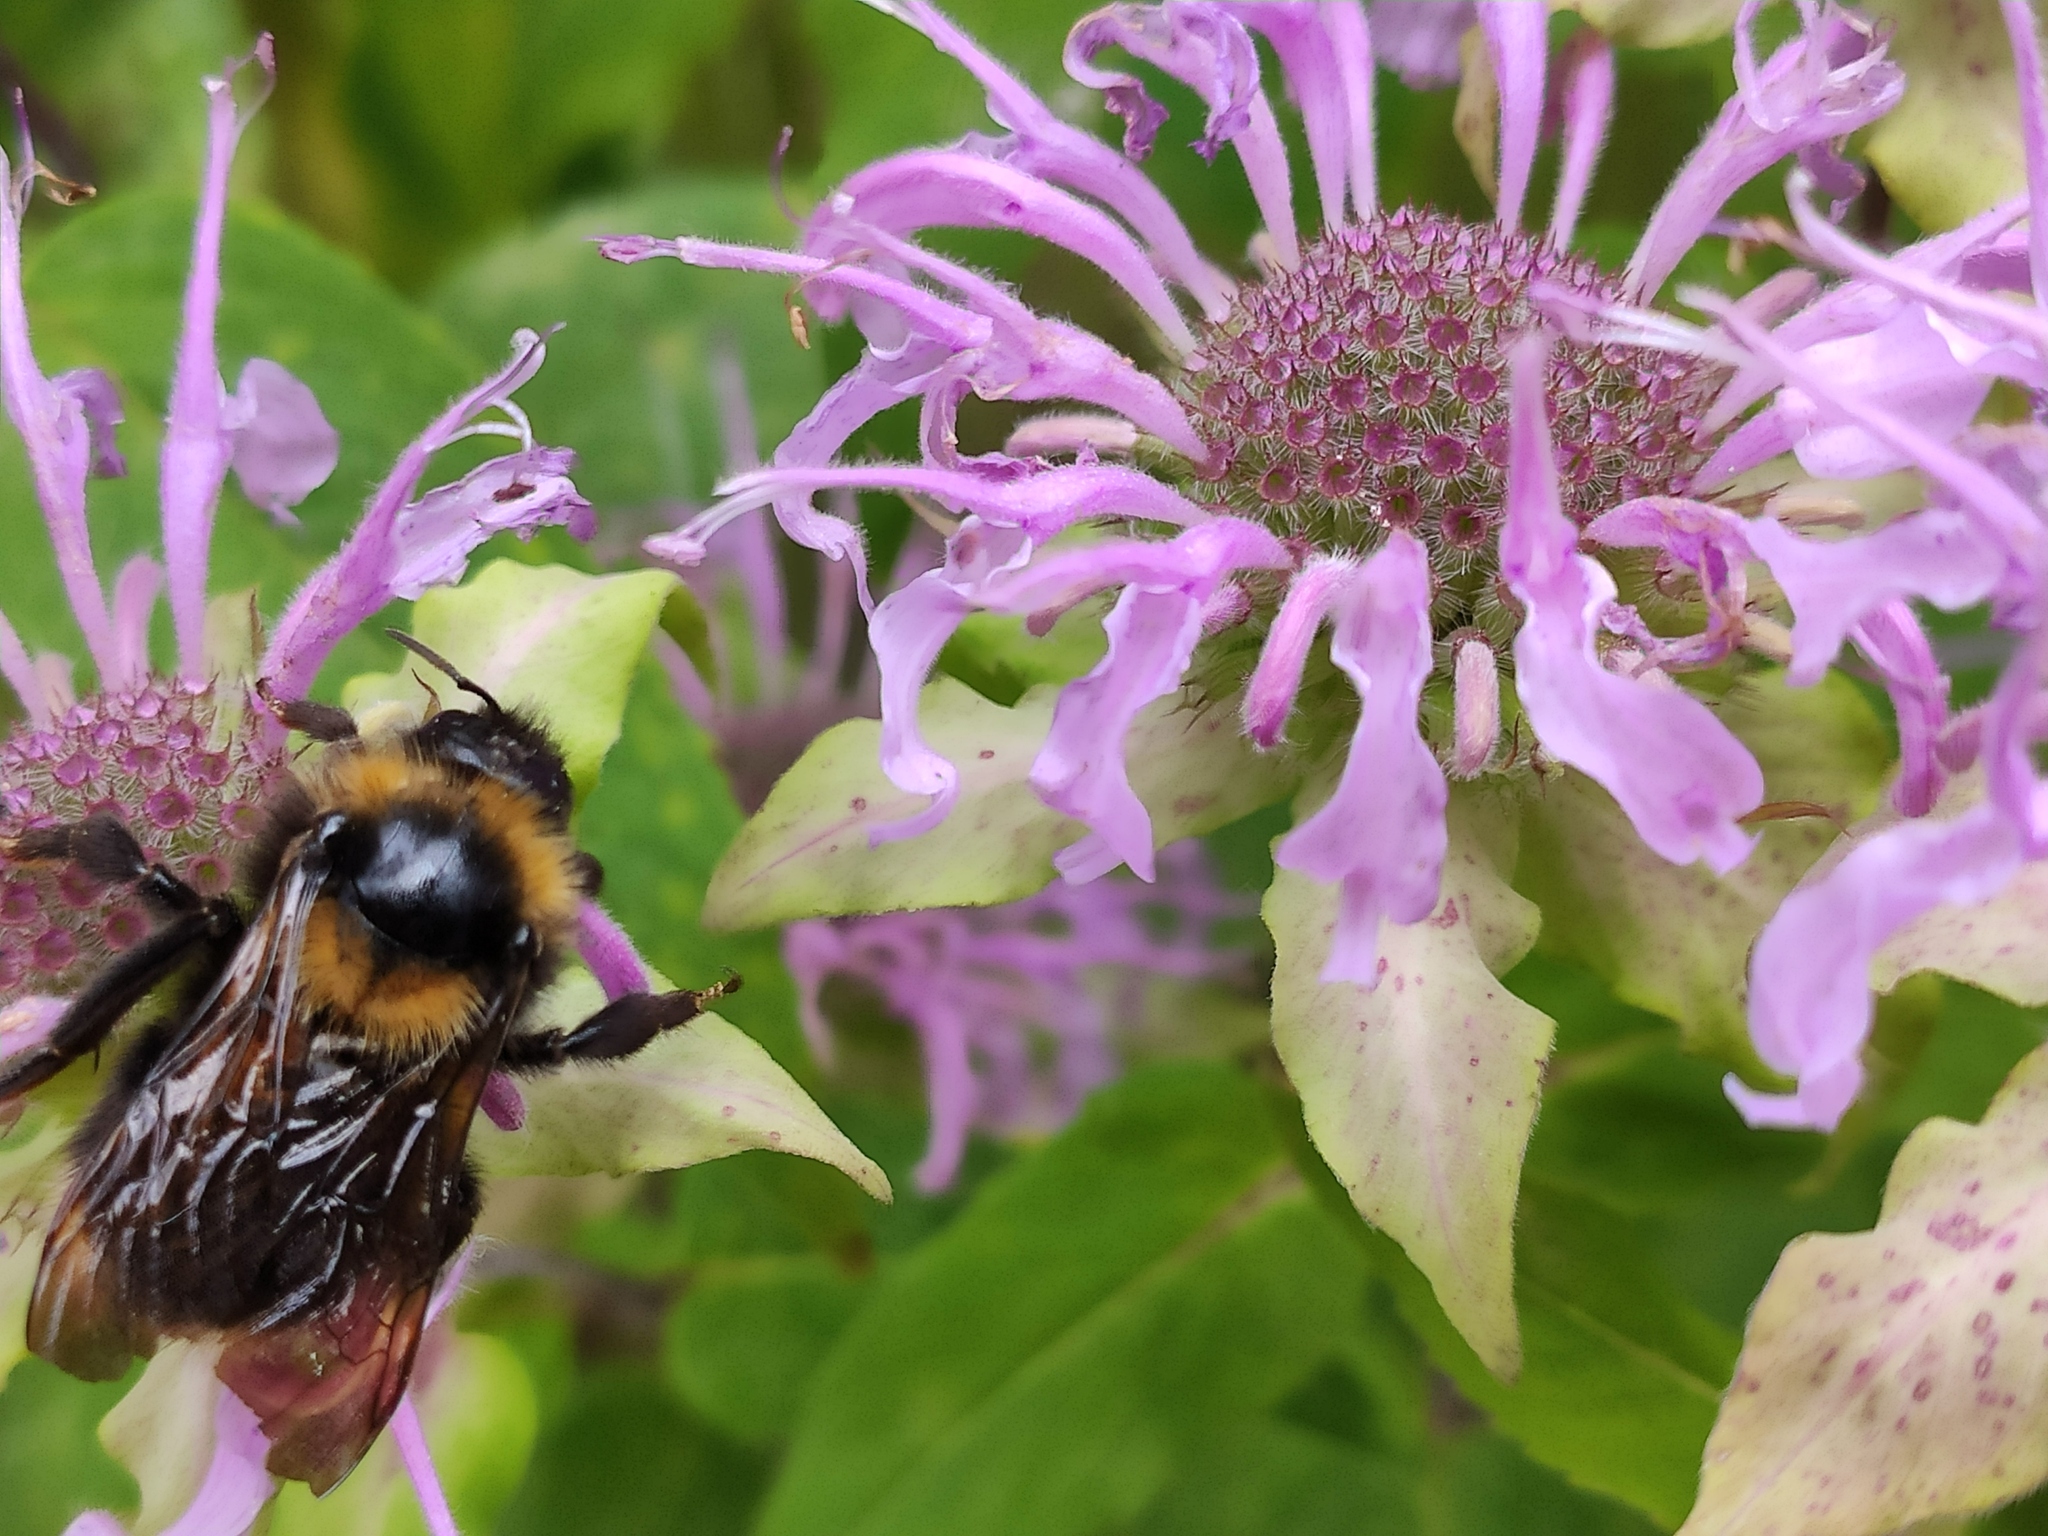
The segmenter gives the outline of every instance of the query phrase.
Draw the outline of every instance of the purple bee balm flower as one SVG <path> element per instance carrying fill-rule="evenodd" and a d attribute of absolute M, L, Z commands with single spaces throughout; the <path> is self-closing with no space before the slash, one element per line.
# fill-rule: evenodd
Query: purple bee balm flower
<path fill-rule="evenodd" d="M 113 809 L 151 852 L 203 893 L 219 894 L 232 884 L 241 848 L 261 831 L 268 785 L 286 770 L 283 730 L 264 702 L 303 695 L 336 641 L 387 603 L 460 578 L 468 554 L 490 534 L 562 523 L 587 537 L 591 513 L 567 477 L 571 455 L 539 445 L 510 395 L 540 367 L 546 348 L 532 332 L 518 333 L 509 365 L 452 405 L 404 452 L 344 547 L 292 598 L 253 679 L 211 676 L 203 642 L 208 554 L 217 499 L 231 468 L 251 501 L 280 519 L 333 471 L 339 443 L 309 388 L 276 363 L 252 358 L 230 396 L 220 378 L 214 338 L 227 184 L 234 149 L 253 109 L 236 107 L 233 79 L 253 64 L 266 96 L 275 68 L 269 37 L 204 85 L 210 98 L 208 149 L 160 464 L 163 564 L 138 554 L 120 571 L 110 601 L 95 567 L 87 526 L 87 475 L 125 472 L 110 432 L 122 415 L 113 381 L 93 370 L 46 379 L 34 356 L 21 282 L 20 220 L 39 168 L 26 142 L 16 169 L 0 154 L 0 395 L 25 448 L 66 591 L 97 678 L 97 691 L 76 695 L 64 657 L 30 655 L 0 614 L 0 673 L 20 697 L 27 719 L 0 745 L 0 847 L 22 830 Z M 144 939 L 151 922 L 127 892 L 0 858 L 0 1056 L 47 1034 L 70 994 L 108 957 Z M 263 1439 L 247 1409 L 221 1389 L 215 1459 L 193 1504 L 174 1531 L 244 1531 L 271 1494 Z M 519 446 L 450 484 L 420 492 L 433 453 L 477 433 L 512 437 Z M 432 1528 L 454 1531 L 408 1404 L 393 1422 Z M 178 659 L 174 675 L 155 674 L 148 653 L 148 620 L 167 574 Z M 79 1532 L 118 1531 L 109 1515 L 80 1516 Z"/>
<path fill-rule="evenodd" d="M 1552 75 L 1540 6 L 1115 5 L 1081 19 L 1067 42 L 1068 68 L 1126 122 L 1125 155 L 1065 124 L 927 0 L 884 5 L 977 77 L 1006 136 L 892 156 L 855 172 L 809 216 L 795 254 L 638 237 L 604 242 L 622 262 L 657 256 L 796 276 L 824 319 L 853 318 L 869 348 L 781 447 L 674 541 L 689 548 L 727 517 L 766 503 L 790 535 L 836 558 L 858 559 L 857 535 L 810 504 L 824 487 L 903 488 L 964 516 L 943 564 L 875 605 L 869 634 L 881 671 L 884 768 L 897 787 L 931 796 L 927 812 L 884 836 L 923 830 L 948 813 L 958 776 L 919 736 L 915 711 L 924 676 L 960 619 L 974 611 L 1052 614 L 1094 592 L 1117 590 L 1103 662 L 1067 687 L 1030 780 L 1042 799 L 1088 828 L 1059 864 L 1070 881 L 1126 864 L 1149 876 L 1154 829 L 1124 778 L 1119 744 L 1139 705 L 1191 683 L 1200 702 L 1239 696 L 1253 742 L 1326 748 L 1350 734 L 1332 797 L 1289 845 L 1303 870 L 1342 886 L 1344 911 L 1326 976 L 1372 982 L 1375 925 L 1429 913 L 1443 849 L 1443 773 L 1524 772 L 1540 757 L 1572 763 L 1605 785 L 1664 857 L 1727 869 L 1752 843 L 1738 821 L 1762 799 L 1761 774 L 1727 730 L 1665 675 L 1749 642 L 1736 562 L 1711 590 L 1719 626 L 1711 643 L 1647 653 L 1600 560 L 1593 520 L 1622 501 L 1690 493 L 1720 444 L 1704 422 L 1742 351 L 1681 355 L 1666 344 L 1693 329 L 1629 305 L 1656 290 L 1735 188 L 1787 155 L 1820 156 L 1898 101 L 1904 81 L 1870 26 L 1837 6 L 1802 6 L 1803 31 L 1757 63 L 1673 185 L 1625 274 L 1611 276 L 1566 249 L 1612 106 L 1611 57 L 1597 37 L 1575 43 L 1558 69 L 1564 176 L 1547 239 L 1519 227 Z M 1453 12 L 1478 22 L 1501 98 L 1498 220 L 1483 225 L 1376 201 L 1370 104 L 1376 54 L 1428 75 L 1426 30 Z M 935 225 L 1016 229 L 1091 261 L 1141 309 L 1174 359 L 1155 380 L 1070 325 L 1033 316 L 1003 287 L 923 249 L 916 234 Z M 1207 110 L 1197 149 L 1235 149 L 1263 216 L 1259 274 L 1235 277 L 1204 259 L 1138 166 L 1163 117 L 1138 77 L 1107 65 L 1116 47 L 1193 87 Z M 1024 428 L 1003 453 L 965 459 L 955 447 L 955 410 L 967 392 L 1107 412 L 1127 423 L 1135 464 L 1102 462 L 1117 434 Z M 1271 43 L 1302 113 L 1321 227 L 1300 228 L 1254 36 Z M 861 420 L 911 395 L 924 405 L 922 463 L 842 467 L 831 461 Z M 1356 714 L 1298 691 L 1323 619 L 1334 620 L 1331 660 L 1359 695 Z M 1548 351 L 1514 346 L 1549 318 L 1569 333 Z M 1083 523 L 1121 525 L 1123 536 L 1078 543 L 1059 535 Z"/>
<path fill-rule="evenodd" d="M 1751 550 L 1770 564 L 1795 610 L 1790 652 L 1792 681 L 1814 681 L 1846 640 L 1857 646 L 1893 695 L 1903 757 L 1890 809 L 1789 895 L 1756 942 L 1751 965 L 1750 1023 L 1760 1056 L 1799 1084 L 1791 1096 L 1758 1092 L 1730 1077 L 1727 1091 L 1751 1123 L 1832 1129 L 1859 1091 L 1871 1019 L 1870 968 L 1881 946 L 1906 923 L 1937 905 L 1972 905 L 1999 893 L 2026 862 L 2048 856 L 2048 794 L 2033 755 L 2048 726 L 2041 703 L 2048 658 L 2048 436 L 2038 424 L 2005 429 L 1968 426 L 1993 378 L 2013 378 L 2039 391 L 2048 359 L 2048 242 L 2038 210 L 2048 206 L 2048 115 L 2036 22 L 2025 0 L 2004 0 L 2020 89 L 2029 193 L 1955 231 L 1889 257 L 1858 246 L 1810 208 L 1811 175 L 1794 173 L 1790 200 L 1807 248 L 1854 279 L 1772 331 L 1742 306 L 1703 292 L 1684 296 L 1720 321 L 1714 344 L 1739 347 L 1737 384 L 1753 398 L 1777 386 L 1776 405 L 1751 420 L 1781 434 L 1795 405 L 1817 435 L 1852 445 L 1860 463 L 1916 467 L 1930 484 L 1929 505 L 1864 537 L 1825 542 L 1759 518 L 1741 530 Z M 1909 600 L 1958 609 L 1990 598 L 1993 623 L 2020 638 L 1990 701 L 1970 715 L 1951 721 L 1944 677 Z M 1938 346 L 1886 354 L 1881 346 L 1850 367 L 1825 349 L 1842 337 L 1934 338 Z M 1948 775 L 1981 765 L 1983 794 L 1959 814 L 1931 816 Z"/>
<path fill-rule="evenodd" d="M 1115 880 L 1063 887 L 1011 904 L 793 923 L 784 931 L 783 956 L 798 985 L 805 1032 L 819 1058 L 830 1064 L 836 1052 L 820 993 L 833 975 L 865 980 L 916 1034 L 923 1054 L 931 1123 L 929 1148 L 915 1175 L 920 1188 L 932 1193 L 953 1183 L 971 1129 L 1007 1134 L 1050 1131 L 1067 1122 L 1087 1092 L 1118 1073 L 1117 1028 L 1137 1011 L 1128 1005 L 1150 976 L 1234 980 L 1249 970 L 1245 952 L 1211 947 L 1209 930 L 1221 919 L 1256 915 L 1256 899 L 1224 893 L 1191 843 L 1164 851 L 1158 886 Z M 665 636 L 656 638 L 679 703 L 710 735 L 741 807 L 752 813 L 816 734 L 839 720 L 875 713 L 880 691 L 872 657 L 844 679 L 855 593 L 849 564 L 821 561 L 811 649 L 800 658 L 789 632 L 789 599 L 768 530 L 758 511 L 731 517 L 690 552 L 683 574 L 712 618 L 710 675 Z M 713 362 L 728 469 L 743 473 L 758 462 L 758 444 L 739 363 L 722 353 Z M 924 584 L 942 602 L 950 591 L 945 567 L 910 576 L 933 552 L 914 532 L 887 587 L 892 593 Z M 650 553 L 673 559 L 674 534 L 648 539 Z M 598 957 L 609 950 L 586 939 L 583 953 L 604 980 Z M 947 555 L 956 563 L 973 543 L 956 537 Z M 851 491 L 841 486 L 838 516 L 851 517 Z"/>
<path fill-rule="evenodd" d="M 1119 1032 L 1142 1013 L 1142 989 L 1150 976 L 1226 981 L 1247 977 L 1247 953 L 1214 945 L 1210 931 L 1219 920 L 1255 915 L 1256 900 L 1220 889 L 1199 845 L 1190 841 L 1161 851 L 1155 885 L 1114 878 L 1077 886 L 1059 883 L 1028 899 L 990 908 L 950 908 L 793 923 L 784 931 L 784 958 L 798 985 L 805 1032 L 821 1061 L 832 1062 L 835 1042 L 819 1001 L 825 982 L 836 975 L 866 982 L 915 1033 L 923 1054 L 931 1121 L 928 1146 L 914 1178 L 928 1194 L 952 1185 L 972 1129 L 1003 1135 L 1048 1133 L 1067 1123 L 1089 1092 L 1119 1073 Z"/>

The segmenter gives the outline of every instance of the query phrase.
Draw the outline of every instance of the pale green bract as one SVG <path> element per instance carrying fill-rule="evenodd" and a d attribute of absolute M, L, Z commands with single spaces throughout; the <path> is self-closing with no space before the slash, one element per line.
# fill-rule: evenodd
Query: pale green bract
<path fill-rule="evenodd" d="M 939 678 L 922 691 L 919 722 L 933 749 L 953 761 L 960 775 L 959 801 L 943 823 L 920 836 L 870 847 L 869 833 L 923 811 L 927 797 L 898 790 L 883 774 L 878 761 L 879 722 L 849 720 L 820 735 L 785 775 L 735 841 L 712 879 L 705 905 L 706 926 L 740 930 L 805 917 L 1003 903 L 1030 895 L 1053 879 L 1052 855 L 1084 832 L 1080 824 L 1044 805 L 1028 783 L 1029 770 L 1050 725 L 1056 688 L 1035 687 L 1007 710 L 951 679 Z M 1288 794 L 1292 769 L 1283 758 L 1255 753 L 1227 709 L 1199 709 L 1177 695 L 1157 701 L 1141 712 L 1124 744 L 1133 786 L 1151 813 L 1155 847 L 1214 830 Z"/>

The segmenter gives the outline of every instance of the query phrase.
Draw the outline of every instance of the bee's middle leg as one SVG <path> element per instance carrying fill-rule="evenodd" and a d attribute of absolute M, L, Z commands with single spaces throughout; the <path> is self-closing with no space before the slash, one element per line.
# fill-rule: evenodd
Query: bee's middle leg
<path fill-rule="evenodd" d="M 542 1072 L 572 1060 L 610 1060 L 632 1055 L 665 1031 L 679 1026 L 700 1014 L 708 1003 L 739 990 L 741 980 L 735 973 L 712 987 L 696 991 L 679 990 L 661 994 L 633 993 L 614 1000 L 571 1031 L 552 1030 L 510 1035 L 502 1050 L 499 1066 L 514 1072 Z"/>

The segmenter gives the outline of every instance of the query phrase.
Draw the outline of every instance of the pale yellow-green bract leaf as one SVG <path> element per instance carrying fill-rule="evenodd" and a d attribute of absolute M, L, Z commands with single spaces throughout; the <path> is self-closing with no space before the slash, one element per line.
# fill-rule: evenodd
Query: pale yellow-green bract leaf
<path fill-rule="evenodd" d="M 495 1528 L 524 1474 L 538 1429 L 538 1406 L 531 1380 L 513 1349 L 495 1336 L 440 1330 L 423 1341 L 413 1388 L 430 1452 L 460 1530 L 485 1533 Z M 266 1536 L 426 1536 L 416 1494 L 389 1433 L 380 1436 L 356 1470 L 328 1496 L 316 1499 L 302 1483 L 285 1484 L 274 1502 Z"/>
<path fill-rule="evenodd" d="M 1681 1536 L 1879 1536 L 1923 1521 L 1981 1511 L 2027 1491 L 2048 1476 L 2048 1157 L 2048 1049 L 2022 1060 L 1978 1127 L 1934 1118 L 1913 1132 L 1893 1165 L 1878 1225 L 1866 1234 L 1809 1234 L 1788 1245 L 1753 1312 L 1738 1369 L 1706 1448 L 1699 1500 Z"/>
<path fill-rule="evenodd" d="M 0 1143 L 0 1389 L 4 1387 L 12 1368 L 26 1353 L 26 1319 L 51 1207 L 59 1192 L 65 1169 L 64 1150 L 74 1122 L 68 1117 L 51 1112 L 46 1104 L 31 1103 L 22 1119 Z"/>
<path fill-rule="evenodd" d="M 1051 721 L 1056 688 L 1033 688 L 1012 709 L 999 706 L 951 679 L 940 678 L 923 689 L 920 724 L 933 749 L 953 761 L 960 775 L 960 799 L 945 822 L 922 836 L 869 847 L 869 831 L 923 811 L 928 797 L 898 790 L 878 765 L 879 722 L 847 721 L 822 734 L 788 772 L 735 840 L 712 878 L 703 909 L 706 927 L 741 930 L 806 917 L 1007 902 L 1037 892 L 1053 877 L 1052 854 L 1084 834 L 1080 824 L 1044 806 L 1026 780 Z M 1168 697 L 1143 710 L 1123 743 L 1132 785 L 1151 813 L 1157 846 L 1209 831 L 1287 795 L 1290 769 L 1279 756 L 1260 756 L 1245 741 L 1230 710 L 1192 708 L 1181 697 Z"/>
<path fill-rule="evenodd" d="M 1729 32 L 1741 7 L 1741 0 L 1560 0 L 1553 8 L 1574 11 L 1614 42 L 1628 47 L 1667 48 L 1689 46 L 1721 36 Z"/>
<path fill-rule="evenodd" d="M 640 1051 L 615 1063 L 575 1063 L 520 1084 L 527 1112 L 520 1131 L 504 1132 L 480 1118 L 469 1143 L 483 1169 L 490 1175 L 628 1174 L 688 1166 L 760 1147 L 803 1156 L 838 1167 L 877 1200 L 892 1199 L 887 1176 L 839 1131 L 796 1082 L 750 1036 L 709 1012 L 661 1036 Z M 602 1005 L 602 995 L 587 973 L 578 971 L 556 986 L 534 1027 L 586 1017 Z"/>
<path fill-rule="evenodd" d="M 1381 926 L 1382 973 L 1376 988 L 1319 981 L 1331 934 L 1337 890 L 1279 870 L 1263 907 L 1278 953 L 1272 985 L 1274 1043 L 1301 1098 L 1309 1134 L 1361 1213 L 1396 1240 L 1430 1281 L 1441 1307 L 1489 1369 L 1506 1378 L 1520 1370 L 1521 1346 L 1513 1299 L 1512 1228 L 1522 1160 L 1555 1027 L 1548 1017 L 1517 998 L 1496 979 L 1535 942 L 1537 909 L 1509 889 L 1482 845 L 1475 809 L 1461 802 L 1453 805 L 1452 836 L 1438 909 L 1420 924 Z"/>
<path fill-rule="evenodd" d="M 532 566 L 504 559 L 485 566 L 460 587 L 429 590 L 415 603 L 412 632 L 509 707 L 525 707 L 541 717 L 562 748 L 567 767 L 581 794 L 594 784 L 604 757 L 619 736 L 628 687 L 662 610 L 682 590 L 675 576 L 655 570 L 595 577 L 560 566 Z M 394 673 L 353 678 L 343 691 L 343 704 L 356 712 L 380 702 L 425 703 L 424 680 L 447 705 L 469 703 L 422 660 Z"/>
<path fill-rule="evenodd" d="M 162 1346 L 135 1384 L 101 1421 L 98 1437 L 107 1452 L 133 1475 L 141 1492 L 140 1512 L 130 1527 L 133 1536 L 155 1536 L 180 1518 L 200 1489 L 215 1448 L 215 1408 L 221 1388 L 214 1372 L 219 1349 L 175 1340 Z"/>
<path fill-rule="evenodd" d="M 1937 906 L 1896 931 L 1874 957 L 1870 983 L 1879 992 L 1891 992 L 1905 978 L 1921 970 L 1938 972 L 2031 1008 L 2048 1002 L 2048 861 L 2026 864 L 2001 892 L 1974 906 Z M 1981 802 L 1987 789 L 1980 766 L 1949 780 L 1931 816 L 1948 820 Z M 1886 816 L 1857 831 L 1867 836 L 1897 821 Z"/>
<path fill-rule="evenodd" d="M 1539 784 L 1525 817 L 1521 886 L 1545 909 L 1547 942 L 1603 975 L 1620 999 L 1676 1021 L 1689 1048 L 1739 1061 L 1747 1058 L 1746 994 L 1748 954 L 1757 934 L 1785 896 L 1840 835 L 1835 822 L 1820 816 L 1766 823 L 1756 850 L 1728 875 L 1717 876 L 1702 865 L 1675 866 L 1648 850 L 1607 792 L 1569 769 Z M 1870 810 L 1879 795 L 1889 749 L 1882 726 L 1848 680 L 1835 676 L 1810 689 L 1792 689 L 1770 675 L 1747 681 L 1721 701 L 1719 715 L 1758 758 L 1772 802 L 1807 802 L 1833 811 L 1845 822 Z"/>
<path fill-rule="evenodd" d="M 1924 229 L 1946 229 L 2024 189 L 2024 155 L 2010 46 L 1996 0 L 1871 0 L 1861 8 L 1893 26 L 1887 52 L 1906 72 L 1907 88 L 1901 103 L 1872 127 L 1864 149 L 1892 196 Z"/>

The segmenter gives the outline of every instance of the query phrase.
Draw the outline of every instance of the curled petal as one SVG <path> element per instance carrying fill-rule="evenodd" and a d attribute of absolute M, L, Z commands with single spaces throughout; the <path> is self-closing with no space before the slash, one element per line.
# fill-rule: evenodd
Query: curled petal
<path fill-rule="evenodd" d="M 1745 859 L 1754 841 L 1736 821 L 1763 801 L 1763 776 L 1750 754 L 1703 704 L 1680 690 L 1619 677 L 1601 667 L 1594 647 L 1600 617 L 1616 597 L 1612 579 L 1598 563 L 1577 553 L 1577 531 L 1561 511 L 1543 394 L 1544 340 L 1533 336 L 1516 344 L 1511 354 L 1512 402 L 1508 505 L 1500 542 L 1503 575 L 1529 614 L 1514 643 L 1517 691 L 1543 747 L 1557 759 L 1580 769 L 1609 790 L 1650 848 L 1674 864 L 1704 859 L 1720 873 Z"/>
<path fill-rule="evenodd" d="M 1803 686 L 1818 682 L 1856 622 L 1885 604 L 1901 598 L 1923 598 L 1950 612 L 1983 600 L 1996 588 L 2005 570 L 2005 552 L 1983 537 L 1977 524 L 1960 512 L 1936 508 L 1902 518 L 1870 534 L 1848 539 L 1822 540 L 1796 534 L 1772 518 L 1758 518 L 1745 525 L 1750 547 L 1769 567 L 1790 602 L 1795 616 L 1790 681 Z"/>
<path fill-rule="evenodd" d="M 1360 697 L 1360 716 L 1338 784 L 1327 802 L 1276 845 L 1276 864 L 1340 888 L 1338 913 L 1322 981 L 1376 986 L 1380 922 L 1412 923 L 1427 917 L 1436 904 L 1447 841 L 1445 778 L 1418 727 L 1420 692 L 1432 666 L 1428 553 L 1412 536 L 1398 532 L 1358 570 L 1345 594 L 1331 648 L 1332 659 L 1352 680 Z"/>
<path fill-rule="evenodd" d="M 1133 160 L 1146 157 L 1167 114 L 1133 75 L 1093 68 L 1092 60 L 1104 49 L 1115 45 L 1172 75 L 1201 96 L 1209 112 L 1203 133 L 1192 146 L 1208 160 L 1227 142 L 1236 148 L 1266 225 L 1279 246 L 1283 265 L 1293 268 L 1298 258 L 1286 154 L 1275 118 L 1261 86 L 1258 53 L 1246 28 L 1222 6 L 1198 0 L 1178 0 L 1170 5 L 1117 3 L 1083 17 L 1070 32 L 1064 56 L 1067 72 L 1083 84 L 1103 92 L 1106 107 L 1126 122 L 1125 151 Z"/>
<path fill-rule="evenodd" d="M 1920 816 L 1931 810 L 1946 778 L 1936 748 L 1948 724 L 1949 679 L 1941 670 L 1928 640 L 1908 604 L 1896 600 L 1884 603 L 1862 619 L 1849 633 L 1860 651 L 1873 664 L 1891 697 L 1900 740 L 1900 767 L 1893 800 L 1903 815 Z"/>
<path fill-rule="evenodd" d="M 406 506 L 393 524 L 394 563 L 385 581 L 391 596 L 411 601 L 431 587 L 460 581 L 470 553 L 493 534 L 510 531 L 527 537 L 542 526 L 566 526 L 577 538 L 588 538 L 592 530 L 591 509 L 567 476 L 575 456 L 567 449 L 537 448 L 487 461 L 453 484 L 437 488 Z"/>
<path fill-rule="evenodd" d="M 1840 140 L 1890 110 L 1904 96 L 1904 72 L 1885 57 L 1884 46 L 1867 24 L 1831 4 L 1810 15 L 1803 33 L 1785 43 L 1760 67 L 1748 69 L 1741 89 L 1730 99 L 1661 199 L 1629 263 L 1625 281 L 1638 296 L 1655 292 L 1719 212 L 1731 194 L 1774 163 L 1809 146 Z M 1746 49 L 1749 22 L 1761 0 L 1747 0 L 1737 34 Z"/>
<path fill-rule="evenodd" d="M 339 459 L 339 435 L 325 417 L 312 390 L 282 366 L 267 359 L 255 358 L 246 363 L 223 420 L 231 442 L 231 463 L 245 497 L 280 523 L 294 523 L 290 510 L 329 478 Z"/>
<path fill-rule="evenodd" d="M 1355 579 L 1356 563 L 1342 557 L 1319 557 L 1307 563 L 1291 581 L 1246 687 L 1242 710 L 1247 734 L 1257 747 L 1272 748 L 1282 738 L 1301 680 L 1309 651 L 1323 620 Z"/>
<path fill-rule="evenodd" d="M 1033 764 L 1029 781 L 1044 803 L 1084 823 L 1093 836 L 1055 856 L 1055 863 L 1070 880 L 1093 879 L 1121 861 L 1147 882 L 1155 878 L 1151 817 L 1129 783 L 1123 745 L 1133 720 L 1147 704 L 1178 689 L 1201 633 L 1202 597 L 1183 590 L 1156 591 L 1130 585 L 1103 623 L 1109 649 L 1093 670 L 1061 691 L 1046 741 Z"/>
<path fill-rule="evenodd" d="M 565 524 L 580 537 L 588 537 L 591 511 L 563 477 L 571 458 L 565 451 L 534 449 L 522 415 L 509 397 L 538 371 L 547 354 L 543 339 L 531 330 L 515 333 L 512 357 L 501 370 L 455 401 L 406 449 L 372 497 L 351 538 L 294 594 L 275 630 L 260 671 L 280 698 L 302 697 L 335 642 L 406 589 L 414 595 L 435 579 L 453 579 L 470 549 L 494 531 L 527 531 L 547 523 Z M 457 484 L 416 499 L 417 488 L 435 452 L 479 431 L 522 438 L 525 450 L 484 464 Z M 510 419 L 507 424 L 479 423 L 478 418 L 495 408 Z"/>
<path fill-rule="evenodd" d="M 115 428 L 126 419 L 116 385 L 109 375 L 97 368 L 81 368 L 61 374 L 51 381 L 57 391 L 77 402 L 86 423 L 90 447 L 90 468 L 92 475 L 103 478 L 118 478 L 127 474 L 126 462 L 116 443 Z"/>
<path fill-rule="evenodd" d="M 2004 886 L 2020 865 L 2019 838 L 1995 806 L 1981 805 L 1950 822 L 1909 821 L 1869 837 L 1824 875 L 1789 894 L 1757 940 L 1750 971 L 1750 1028 L 1758 1053 L 1773 1069 L 1799 1078 L 1799 1092 L 1789 1097 L 1755 1092 L 1730 1076 L 1727 1093 L 1749 1123 L 1833 1130 L 1862 1084 L 1861 1052 L 1871 1027 L 1870 966 L 1883 942 L 1909 921 L 1939 904 L 1967 905 L 1987 899 Z"/>
<path fill-rule="evenodd" d="M 1708 625 L 1702 634 L 1669 641 L 1648 636 L 1647 659 L 1656 666 L 1697 666 L 1713 664 L 1727 655 L 1743 638 L 1747 600 L 1748 520 L 1710 503 L 1677 497 L 1657 496 L 1634 499 L 1597 517 L 1587 526 L 1586 537 L 1613 547 L 1657 548 L 1671 561 L 1688 567 L 1698 579 L 1708 612 Z"/>
<path fill-rule="evenodd" d="M 1345 221 L 1347 183 L 1362 215 L 1376 212 L 1372 87 L 1373 55 L 1364 10 L 1357 0 L 1327 0 L 1321 4 L 1289 3 L 1285 0 L 1239 1 L 1222 8 L 1266 39 L 1278 57 L 1300 111 L 1326 227 L 1337 228 Z"/>
<path fill-rule="evenodd" d="M 224 1386 L 216 1395 L 214 1451 L 200 1485 L 187 1509 L 162 1532 L 162 1536 L 242 1536 L 254 1526 L 276 1488 L 263 1463 L 270 1449 L 254 1413 Z M 87 1511 L 66 1527 L 65 1536 L 127 1536 L 118 1519 L 104 1511 Z"/>

